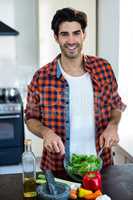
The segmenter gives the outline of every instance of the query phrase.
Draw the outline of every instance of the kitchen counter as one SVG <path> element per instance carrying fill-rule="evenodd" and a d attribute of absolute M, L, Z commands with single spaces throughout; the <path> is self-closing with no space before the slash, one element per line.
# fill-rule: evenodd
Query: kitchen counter
<path fill-rule="evenodd" d="M 116 166 L 112 166 L 107 169 L 103 172 L 102 178 L 103 186 L 103 193 L 105 193 L 109 195 L 112 199 L 113 200 L 133 200 L 133 164 L 124 164 L 126 165 Z M 23 200 L 23 191 L 22 178 L 22 174 L 8 174 L 4 175 L 0 175 L 0 199 L 3 200 Z"/>
<path fill-rule="evenodd" d="M 103 192 L 109 195 L 112 199 L 113 200 L 133 200 L 133 164 L 126 164 L 124 165 L 118 165 L 109 167 L 108 169 L 104 171 L 102 179 L 103 179 Z"/>

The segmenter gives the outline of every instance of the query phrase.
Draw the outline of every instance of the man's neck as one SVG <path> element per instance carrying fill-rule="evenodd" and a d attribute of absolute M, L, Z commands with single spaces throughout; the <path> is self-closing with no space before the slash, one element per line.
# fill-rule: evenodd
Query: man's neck
<path fill-rule="evenodd" d="M 80 57 L 73 59 L 69 59 L 65 57 L 62 55 L 61 54 L 60 62 L 62 67 L 64 71 L 70 75 L 75 76 L 79 76 L 84 74 L 85 72 L 83 68 L 83 63 L 82 56 L 83 58 L 82 54 Z"/>

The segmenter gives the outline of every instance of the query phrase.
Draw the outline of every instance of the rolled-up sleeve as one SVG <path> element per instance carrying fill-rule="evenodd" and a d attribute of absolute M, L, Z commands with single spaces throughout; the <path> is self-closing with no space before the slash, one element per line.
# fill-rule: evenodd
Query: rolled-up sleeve
<path fill-rule="evenodd" d="M 33 77 L 32 81 L 31 82 L 28 86 L 27 89 L 28 89 L 27 96 L 25 111 L 25 120 L 32 119 L 30 118 L 35 119 L 41 120 L 40 119 L 40 114 L 39 103 L 40 101 L 38 89 L 38 84 L 37 82 L 38 78 L 38 74 L 36 73 Z"/>

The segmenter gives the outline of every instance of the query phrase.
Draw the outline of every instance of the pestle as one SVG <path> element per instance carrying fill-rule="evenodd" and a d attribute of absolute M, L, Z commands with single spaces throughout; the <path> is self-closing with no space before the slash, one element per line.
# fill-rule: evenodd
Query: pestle
<path fill-rule="evenodd" d="M 46 179 L 46 187 L 48 188 L 49 194 L 53 195 L 57 195 L 58 193 L 58 191 L 54 177 L 51 171 L 52 170 L 44 170 L 44 174 Z"/>

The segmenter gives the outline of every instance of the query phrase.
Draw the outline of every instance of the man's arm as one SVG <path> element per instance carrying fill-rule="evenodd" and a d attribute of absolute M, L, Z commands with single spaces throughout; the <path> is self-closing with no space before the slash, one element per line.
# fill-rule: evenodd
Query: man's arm
<path fill-rule="evenodd" d="M 118 143 L 119 142 L 118 129 L 118 125 L 120 121 L 121 117 L 121 112 L 117 110 L 112 110 L 111 115 L 111 119 L 107 127 L 101 135 L 99 139 L 99 143 L 101 147 L 104 145 L 104 147 L 110 147 Z"/>
<path fill-rule="evenodd" d="M 42 125 L 42 124 L 39 120 L 35 119 L 30 119 L 26 121 L 26 124 L 29 130 L 37 136 L 39 136 L 39 137 L 44 139 L 44 147 L 50 152 L 57 153 L 61 153 L 59 154 L 64 155 L 65 151 L 64 145 L 60 137 L 55 133 L 54 132 L 53 130 L 48 128 L 48 127 Z"/>
<path fill-rule="evenodd" d="M 119 123 L 121 118 L 121 113 L 123 112 L 116 110 L 112 110 L 111 113 L 111 119 L 109 123 L 110 125 L 114 125 L 118 126 Z"/>
<path fill-rule="evenodd" d="M 48 131 L 52 130 L 47 127 L 42 125 L 42 124 L 39 120 L 35 119 L 30 119 L 26 121 L 26 124 L 29 130 L 34 134 L 39 137 L 44 139 Z"/>

